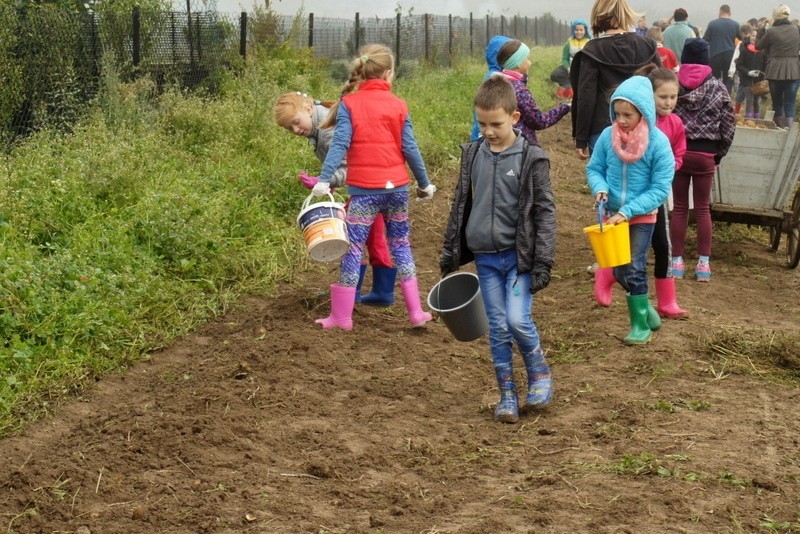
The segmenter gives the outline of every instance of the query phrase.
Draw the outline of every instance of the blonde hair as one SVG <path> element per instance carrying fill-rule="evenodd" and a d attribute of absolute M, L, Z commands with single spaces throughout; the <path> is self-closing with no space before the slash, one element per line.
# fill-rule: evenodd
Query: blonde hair
<path fill-rule="evenodd" d="M 662 29 L 656 26 L 652 26 L 654 27 L 649 28 L 646 34 L 646 37 L 654 40 L 658 43 L 663 43 L 663 34 Z"/>
<path fill-rule="evenodd" d="M 366 45 L 359 50 L 358 55 L 351 63 L 349 79 L 343 86 L 341 92 L 342 96 L 349 94 L 356 90 L 360 83 L 367 80 L 382 78 L 388 72 L 394 70 L 395 64 L 395 59 L 391 49 L 384 45 L 375 43 Z M 325 128 L 335 125 L 338 103 L 331 108 L 331 112 L 320 127 Z"/>
<path fill-rule="evenodd" d="M 627 30 L 635 26 L 638 19 L 644 15 L 633 10 L 625 0 L 596 0 L 592 8 L 590 17 L 592 28 L 592 33 L 598 35 L 612 29 L 618 29 Z"/>
<path fill-rule="evenodd" d="M 288 123 L 299 113 L 303 111 L 309 107 L 313 106 L 314 102 L 311 98 L 306 95 L 295 92 L 290 93 L 286 93 L 278 97 L 274 106 L 274 117 L 277 124 L 283 127 L 287 127 Z"/>

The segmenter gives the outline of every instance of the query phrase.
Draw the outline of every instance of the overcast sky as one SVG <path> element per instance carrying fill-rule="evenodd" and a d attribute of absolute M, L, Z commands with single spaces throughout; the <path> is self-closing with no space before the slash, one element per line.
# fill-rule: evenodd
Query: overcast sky
<path fill-rule="evenodd" d="M 440 15 L 454 14 L 467 17 L 471 11 L 475 17 L 506 15 L 535 16 L 549 12 L 558 19 L 568 21 L 578 17 L 588 20 L 593 0 L 531 0 L 527 1 L 511 0 L 348 0 L 341 1 L 319 0 L 271 0 L 271 7 L 281 14 L 314 13 L 316 17 L 335 17 L 352 18 L 357 11 L 361 17 L 393 17 L 398 5 L 402 7 L 402 13 L 407 14 L 412 7 L 414 14 L 430 13 Z M 645 0 L 629 0 L 631 6 L 638 11 L 646 12 L 648 22 L 669 17 L 676 7 L 683 7 L 689 12 L 689 20 L 697 25 L 705 27 L 709 21 L 717 17 L 719 5 L 726 3 L 731 6 L 732 18 L 742 23 L 750 18 L 764 16 L 771 17 L 771 9 L 781 3 L 787 3 L 795 16 L 800 15 L 800 1 L 762 0 L 680 0 L 676 2 Z M 229 12 L 251 11 L 255 0 L 216 0 L 218 11 Z"/>

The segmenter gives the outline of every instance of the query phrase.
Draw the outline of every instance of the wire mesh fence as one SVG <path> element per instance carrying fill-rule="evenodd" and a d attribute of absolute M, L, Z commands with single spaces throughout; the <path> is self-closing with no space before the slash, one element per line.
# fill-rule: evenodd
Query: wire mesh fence
<path fill-rule="evenodd" d="M 399 61 L 424 61 L 432 65 L 449 66 L 458 57 L 482 55 L 491 35 L 502 34 L 517 38 L 533 45 L 554 45 L 563 43 L 568 36 L 569 24 L 546 15 L 542 17 L 488 17 L 397 14 L 391 17 L 316 18 L 312 15 L 284 16 L 262 10 L 251 13 L 187 12 L 146 11 L 135 8 L 129 13 L 104 14 L 67 12 L 55 8 L 18 10 L 5 5 L 0 7 L 0 140 L 5 147 L 16 138 L 45 127 L 68 129 L 96 95 L 101 86 L 103 73 L 111 69 L 121 81 L 127 82 L 143 76 L 151 77 L 158 89 L 169 84 L 191 89 L 200 87 L 214 94 L 223 73 L 241 64 L 253 48 L 287 45 L 299 48 L 311 47 L 315 56 L 336 61 L 349 61 L 363 44 L 378 42 L 391 46 Z"/>

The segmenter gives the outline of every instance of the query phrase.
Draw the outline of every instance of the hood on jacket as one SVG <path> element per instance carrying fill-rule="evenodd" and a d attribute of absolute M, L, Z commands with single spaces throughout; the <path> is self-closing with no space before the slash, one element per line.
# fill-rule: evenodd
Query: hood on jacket
<path fill-rule="evenodd" d="M 598 43 L 603 41 L 603 46 L 592 46 L 588 44 L 582 49 L 582 53 L 587 55 L 608 68 L 625 72 L 633 72 L 649 62 L 660 64 L 655 40 L 644 38 L 635 34 L 614 34 L 594 39 L 590 43 Z M 636 37 L 631 39 L 630 35 Z"/>
<path fill-rule="evenodd" d="M 687 91 L 693 91 L 699 87 L 708 77 L 712 73 L 711 66 L 695 64 L 686 64 L 681 66 L 681 67 L 677 74 L 680 86 Z"/>
<path fill-rule="evenodd" d="M 614 107 L 615 100 L 624 100 L 633 104 L 640 112 L 647 123 L 651 140 L 657 130 L 655 104 L 652 84 L 648 78 L 643 76 L 634 76 L 622 82 L 613 93 L 610 99 L 610 117 L 613 122 L 616 118 Z"/>
<path fill-rule="evenodd" d="M 497 61 L 497 55 L 501 47 L 506 43 L 512 39 L 503 35 L 498 35 L 492 37 L 489 41 L 486 48 L 485 55 L 488 68 L 490 73 L 494 71 L 501 72 L 502 68 Z"/>
<path fill-rule="evenodd" d="M 590 26 L 585 20 L 581 19 L 576 19 L 571 23 L 570 30 L 570 37 L 575 39 L 575 27 L 578 25 L 583 25 L 585 29 L 585 38 L 591 39 L 592 37 L 590 33 Z"/>
<path fill-rule="evenodd" d="M 330 110 L 326 107 L 318 103 L 315 103 L 312 108 L 311 119 L 312 117 L 312 130 L 317 130 L 322 123 L 327 117 Z"/>

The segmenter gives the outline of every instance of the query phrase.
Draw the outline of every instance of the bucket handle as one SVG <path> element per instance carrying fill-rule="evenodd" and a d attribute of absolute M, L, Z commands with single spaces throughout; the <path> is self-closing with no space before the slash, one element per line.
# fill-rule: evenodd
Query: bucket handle
<path fill-rule="evenodd" d="M 312 192 L 304 201 L 301 207 L 301 211 L 305 210 L 310 204 L 311 200 L 315 198 Z M 330 199 L 331 202 L 335 202 L 335 199 L 332 193 L 327 193 L 327 194 Z"/>
<path fill-rule="evenodd" d="M 597 213 L 599 226 L 601 234 L 603 231 L 603 222 L 606 202 L 606 200 L 601 198 L 601 199 L 598 203 Z"/>

